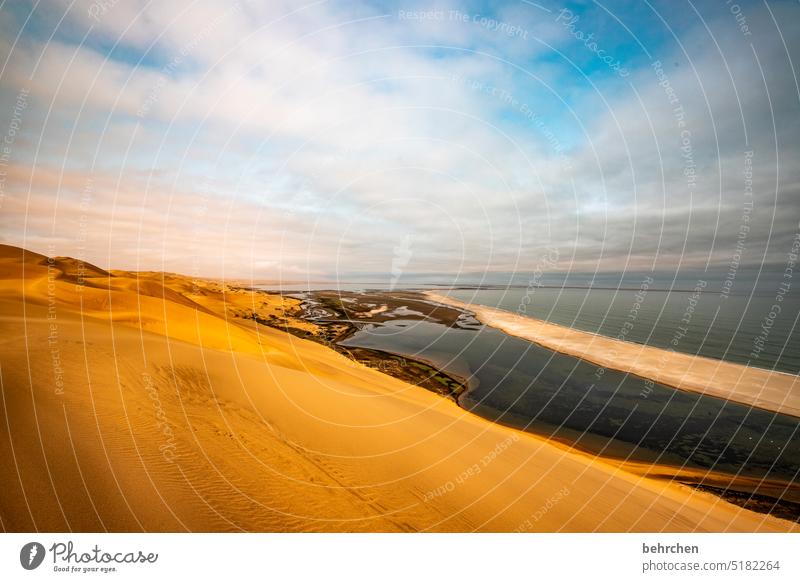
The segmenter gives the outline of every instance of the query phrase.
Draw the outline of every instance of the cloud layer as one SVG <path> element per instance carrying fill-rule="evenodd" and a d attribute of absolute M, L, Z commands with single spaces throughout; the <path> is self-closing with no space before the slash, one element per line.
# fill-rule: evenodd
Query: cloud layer
<path fill-rule="evenodd" d="M 46 2 L 1 13 L 0 129 L 6 138 L 0 213 L 5 241 L 56 254 L 77 255 L 105 266 L 182 271 L 203 275 L 263 278 L 358 277 L 389 272 L 401 247 L 407 272 L 434 275 L 534 271 L 551 248 L 559 249 L 556 270 L 609 271 L 768 265 L 784 262 L 800 220 L 799 138 L 800 98 L 794 64 L 798 62 L 799 6 L 740 2 L 737 14 L 728 7 L 670 3 L 567 6 L 510 2 L 506 5 L 393 3 L 121 2 Z"/>

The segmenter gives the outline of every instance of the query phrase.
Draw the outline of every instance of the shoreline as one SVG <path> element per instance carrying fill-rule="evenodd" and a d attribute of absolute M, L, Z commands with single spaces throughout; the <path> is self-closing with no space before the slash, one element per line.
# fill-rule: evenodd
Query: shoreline
<path fill-rule="evenodd" d="M 310 306 L 303 300 L 292 313 L 285 313 L 282 320 L 263 320 L 253 316 L 255 321 L 298 337 L 318 343 L 346 357 L 351 360 L 415 386 L 421 387 L 458 404 L 458 398 L 468 390 L 469 380 L 452 372 L 440 369 L 432 362 L 419 357 L 410 357 L 379 349 L 341 345 L 341 344 L 375 319 L 368 321 L 357 321 L 351 318 L 347 309 L 342 302 L 320 295 L 327 292 L 321 291 L 314 301 L 329 315 L 327 319 L 310 317 Z M 317 327 L 320 333 L 311 333 L 291 325 L 290 317 L 310 323 Z M 252 289 L 256 292 L 284 296 L 279 292 Z"/>
<path fill-rule="evenodd" d="M 607 368 L 630 374 L 677 389 L 716 397 L 795 417 L 800 417 L 800 377 L 783 372 L 773 371 L 663 349 L 578 330 L 496 308 L 468 303 L 433 292 L 423 291 L 425 296 L 444 305 L 471 311 L 479 321 L 509 334 L 534 343 L 551 350 L 588 361 L 598 366 L 598 373 Z"/>
<path fill-rule="evenodd" d="M 638 475 L 681 484 L 708 493 L 735 505 L 800 523 L 800 487 L 795 487 L 789 482 L 762 479 L 748 475 L 736 475 L 716 470 L 707 470 L 687 465 L 680 460 L 657 460 L 657 456 L 646 451 L 634 451 L 635 447 L 623 442 L 586 433 L 571 435 L 571 430 L 561 428 L 558 434 L 550 434 L 543 423 L 532 426 L 524 422 L 516 422 L 511 416 L 507 420 L 493 419 L 461 404 L 459 397 L 469 390 L 468 381 L 427 361 L 373 348 L 355 348 L 338 345 L 359 331 L 366 322 L 353 319 L 352 304 L 343 309 L 342 294 L 335 300 L 310 293 L 315 302 L 334 313 L 341 319 L 331 318 L 313 321 L 322 331 L 321 335 L 300 331 L 290 325 L 290 317 L 307 321 L 308 311 L 300 306 L 282 321 L 255 321 L 322 345 L 344 355 L 354 361 L 407 383 L 421 387 L 453 402 L 464 412 L 487 420 L 495 424 L 543 438 L 555 446 L 605 462 Z M 409 376 L 407 366 L 381 366 L 376 363 L 399 359 L 424 366 L 425 378 Z M 458 386 L 455 390 L 442 390 L 435 380 L 444 378 Z M 391 293 L 373 292 L 372 297 L 389 300 L 393 298 Z M 598 454 L 590 442 L 603 442 L 604 454 Z M 472 312 L 468 306 L 451 305 L 460 312 Z M 419 295 L 430 299 L 430 292 Z M 407 301 L 409 296 L 404 291 L 403 298 Z"/>

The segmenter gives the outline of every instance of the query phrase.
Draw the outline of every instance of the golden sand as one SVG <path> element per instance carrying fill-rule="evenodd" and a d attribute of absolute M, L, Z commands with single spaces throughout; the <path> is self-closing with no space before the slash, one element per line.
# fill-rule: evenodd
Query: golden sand
<path fill-rule="evenodd" d="M 253 310 L 261 317 L 278 316 L 295 305 L 292 300 L 175 275 L 106 272 L 68 259 L 56 261 L 12 247 L 0 247 L 0 292 L 2 411 L 0 523 L 6 531 L 518 531 L 787 531 L 797 524 L 748 511 L 675 483 L 650 478 L 466 413 L 448 400 L 360 365 L 325 347 L 235 316 Z"/>

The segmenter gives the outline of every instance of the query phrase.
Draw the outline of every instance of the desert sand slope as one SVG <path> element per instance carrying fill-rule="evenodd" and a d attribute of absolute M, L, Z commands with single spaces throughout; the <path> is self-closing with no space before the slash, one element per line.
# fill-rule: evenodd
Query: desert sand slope
<path fill-rule="evenodd" d="M 436 293 L 426 292 L 430 298 L 441 303 L 472 311 L 481 322 L 513 335 L 536 343 L 553 350 L 584 359 L 606 368 L 630 373 L 676 388 L 710 395 L 789 415 L 800 417 L 800 377 L 794 375 L 665 350 L 576 330 L 498 309 L 466 303 Z"/>
<path fill-rule="evenodd" d="M 0 457 L 3 493 L 0 497 L 0 523 L 5 531 L 197 531 L 511 531 L 519 529 L 533 531 L 785 531 L 795 524 L 738 508 L 711 496 L 674 484 L 646 478 L 466 413 L 449 401 L 359 365 L 322 346 L 230 315 L 251 309 L 266 317 L 292 306 L 289 300 L 170 275 L 88 272 L 77 262 L 54 261 L 10 247 L 0 247 L 0 379 L 2 383 Z"/>

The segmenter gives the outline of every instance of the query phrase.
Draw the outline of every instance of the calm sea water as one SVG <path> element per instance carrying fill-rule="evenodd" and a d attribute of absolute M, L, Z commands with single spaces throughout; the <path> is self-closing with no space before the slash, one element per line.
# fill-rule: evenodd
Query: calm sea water
<path fill-rule="evenodd" d="M 800 313 L 800 296 L 787 294 L 779 301 L 776 293 L 762 293 L 754 296 L 732 295 L 726 297 L 694 282 L 686 291 L 662 291 L 650 289 L 618 290 L 561 288 L 515 288 L 499 290 L 455 290 L 446 292 L 455 299 L 510 311 L 581 330 L 643 344 L 795 374 L 800 373 L 800 330 L 797 326 Z M 775 313 L 775 304 L 781 312 Z"/>
<path fill-rule="evenodd" d="M 352 282 L 330 281 L 310 281 L 308 282 L 278 283 L 254 285 L 254 288 L 267 291 L 276 291 L 288 294 L 298 292 L 325 291 L 360 292 L 369 291 L 386 291 L 384 292 L 411 290 L 439 290 L 444 288 L 440 285 L 429 285 L 417 283 L 405 284 L 398 283 L 394 285 L 378 281 Z"/>

